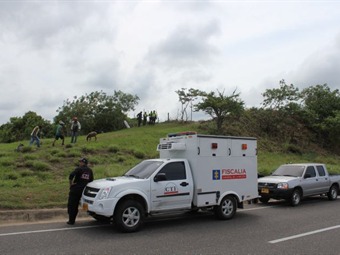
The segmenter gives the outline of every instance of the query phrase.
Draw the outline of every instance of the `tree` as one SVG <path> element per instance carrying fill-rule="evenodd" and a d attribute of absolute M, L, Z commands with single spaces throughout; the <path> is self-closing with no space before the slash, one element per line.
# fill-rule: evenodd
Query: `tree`
<path fill-rule="evenodd" d="M 82 131 L 86 133 L 93 131 L 104 132 L 112 131 L 122 129 L 124 126 L 123 121 L 127 118 L 126 113 L 131 110 L 134 110 L 134 106 L 138 103 L 139 97 L 135 95 L 127 94 L 120 91 L 114 91 L 114 95 L 108 95 L 102 91 L 95 91 L 77 98 L 76 95 L 71 102 L 68 98 L 65 102 L 64 100 L 64 105 L 57 110 L 58 114 L 54 119 L 56 123 L 60 120 L 68 122 L 70 121 L 72 117 L 77 116 L 81 123 Z"/>
<path fill-rule="evenodd" d="M 304 121 L 306 126 L 313 130 L 317 135 L 317 139 L 327 147 L 334 145 L 334 141 L 338 141 L 340 138 L 340 134 L 337 130 L 339 118 L 340 104 L 340 94 L 338 89 L 331 91 L 327 84 L 312 86 L 305 89 L 301 92 L 303 103 L 303 108 L 305 112 Z"/>
<path fill-rule="evenodd" d="M 296 104 L 300 98 L 299 89 L 295 88 L 293 84 L 287 85 L 284 79 L 283 79 L 279 82 L 280 84 L 280 88 L 272 89 L 266 89 L 266 90 L 262 95 L 264 98 L 263 105 L 265 108 L 268 107 L 271 109 L 279 110 L 284 108 L 292 104 Z"/>
<path fill-rule="evenodd" d="M 174 91 L 178 94 L 179 98 L 180 103 L 181 101 L 181 121 L 183 122 L 185 116 L 185 121 L 189 120 L 188 119 L 187 109 L 190 103 L 191 104 L 197 98 L 199 91 L 199 90 L 191 88 L 186 92 L 187 89 L 186 88 L 182 88 L 181 90 Z"/>
<path fill-rule="evenodd" d="M 11 117 L 9 122 L 5 124 L 0 127 L 0 142 L 8 143 L 16 141 L 20 141 L 22 140 L 29 139 L 32 131 L 35 126 L 40 125 L 42 126 L 42 130 L 39 137 L 52 137 L 53 135 L 51 123 L 47 120 L 44 120 L 41 116 L 34 112 L 29 111 L 22 117 Z"/>
<path fill-rule="evenodd" d="M 340 110 L 340 94 L 338 89 L 331 91 L 327 84 L 321 85 L 311 86 L 305 89 L 301 92 L 303 103 L 304 109 L 308 112 L 310 116 L 314 116 L 313 121 L 321 122 L 330 116 L 334 117 L 336 111 Z"/>
<path fill-rule="evenodd" d="M 202 91 L 198 91 L 198 95 L 202 98 L 202 102 L 200 102 L 194 105 L 196 111 L 200 110 L 204 111 L 212 117 L 216 121 L 217 132 L 221 132 L 222 126 L 224 122 L 227 118 L 239 117 L 244 109 L 244 103 L 239 97 L 241 93 L 236 93 L 236 89 L 230 96 L 225 96 L 223 92 L 218 91 L 217 95 L 213 92 L 207 93 Z"/>

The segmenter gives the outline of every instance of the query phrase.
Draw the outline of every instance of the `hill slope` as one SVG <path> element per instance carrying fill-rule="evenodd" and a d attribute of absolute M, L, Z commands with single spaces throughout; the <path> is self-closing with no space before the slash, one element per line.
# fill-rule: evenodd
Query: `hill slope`
<path fill-rule="evenodd" d="M 156 147 L 161 137 L 165 137 L 169 133 L 187 131 L 196 131 L 200 133 L 207 133 L 205 126 L 199 123 L 184 124 L 174 123 L 161 123 L 156 125 L 127 129 L 110 133 L 100 134 L 97 141 L 86 142 L 85 137 L 80 135 L 76 144 L 70 144 L 70 137 L 66 138 L 64 147 L 59 140 L 53 148 L 51 139 L 42 139 L 42 146 L 38 148 L 28 146 L 28 141 L 23 141 L 24 147 L 23 152 L 15 152 L 18 143 L 6 144 L 0 144 L 0 176 L 1 180 L 0 187 L 0 209 L 8 209 L 66 207 L 68 192 L 68 175 L 77 165 L 79 157 L 87 157 L 90 162 L 90 166 L 94 171 L 95 179 L 111 176 L 121 175 L 131 167 L 143 159 L 158 157 Z M 301 155 L 297 154 L 286 154 L 274 152 L 267 152 L 260 148 L 258 158 L 258 170 L 263 174 L 269 173 L 282 163 L 292 162 L 315 161 L 327 163 L 330 171 L 340 173 L 338 166 L 340 162 L 335 155 L 323 156 L 313 153 Z M 259 145 L 263 142 L 259 139 Z"/>

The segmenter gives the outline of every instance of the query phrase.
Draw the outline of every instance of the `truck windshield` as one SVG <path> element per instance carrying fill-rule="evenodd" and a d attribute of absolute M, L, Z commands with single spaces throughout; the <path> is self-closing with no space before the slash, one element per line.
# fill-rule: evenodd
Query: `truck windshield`
<path fill-rule="evenodd" d="M 302 175 L 304 170 L 304 166 L 290 165 L 283 165 L 279 167 L 272 175 L 281 176 L 286 176 L 301 177 Z"/>
<path fill-rule="evenodd" d="M 152 174 L 158 167 L 164 163 L 163 161 L 143 161 L 137 165 L 124 174 L 124 176 L 129 176 L 142 179 L 149 178 Z"/>

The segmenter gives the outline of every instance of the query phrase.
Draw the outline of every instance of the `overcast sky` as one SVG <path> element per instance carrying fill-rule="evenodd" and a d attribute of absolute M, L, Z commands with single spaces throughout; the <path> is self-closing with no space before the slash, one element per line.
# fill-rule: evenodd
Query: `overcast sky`
<path fill-rule="evenodd" d="M 58 108 L 63 105 L 64 100 L 95 91 L 102 91 L 112 96 L 114 89 L 139 96 L 140 100 L 134 112 L 129 113 L 130 118 L 142 110 L 157 110 L 161 121 L 167 120 L 167 112 L 173 120 L 179 116 L 180 104 L 175 91 L 184 88 L 194 88 L 206 91 L 225 91 L 226 96 L 236 89 L 247 106 L 259 106 L 263 99 L 261 95 L 267 88 L 278 88 L 281 79 L 300 88 L 327 83 L 332 89 L 340 88 L 340 1 L 210 1 L 206 0 L 132 1 L 92 1 L 88 0 L 38 1 L 0 0 L 0 125 L 8 122 L 10 117 L 22 117 L 27 111 L 33 111 L 52 122 Z M 201 117 L 194 113 L 194 119 Z"/>

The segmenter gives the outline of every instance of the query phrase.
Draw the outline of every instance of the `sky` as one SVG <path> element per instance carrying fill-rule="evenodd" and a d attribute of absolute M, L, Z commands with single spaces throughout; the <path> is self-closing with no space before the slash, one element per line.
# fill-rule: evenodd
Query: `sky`
<path fill-rule="evenodd" d="M 162 0 L 139 1 L 43 0 L 0 0 L 0 125 L 9 122 L 11 117 L 22 117 L 27 111 L 33 111 L 47 120 L 52 121 L 65 100 L 100 90 L 109 95 L 119 90 L 139 97 L 138 105 L 128 115 L 133 118 L 139 111 L 157 110 L 160 121 L 179 119 L 181 106 L 176 90 L 193 88 L 208 92 L 223 92 L 227 96 L 236 90 L 247 107 L 260 107 L 264 99 L 262 95 L 266 89 L 278 88 L 281 79 L 301 89 L 319 84 L 327 84 L 332 89 L 340 89 L 340 1 L 291 1 L 287 0 L 257 1 Z M 210 117 L 201 113 L 193 113 L 193 121 Z"/>

